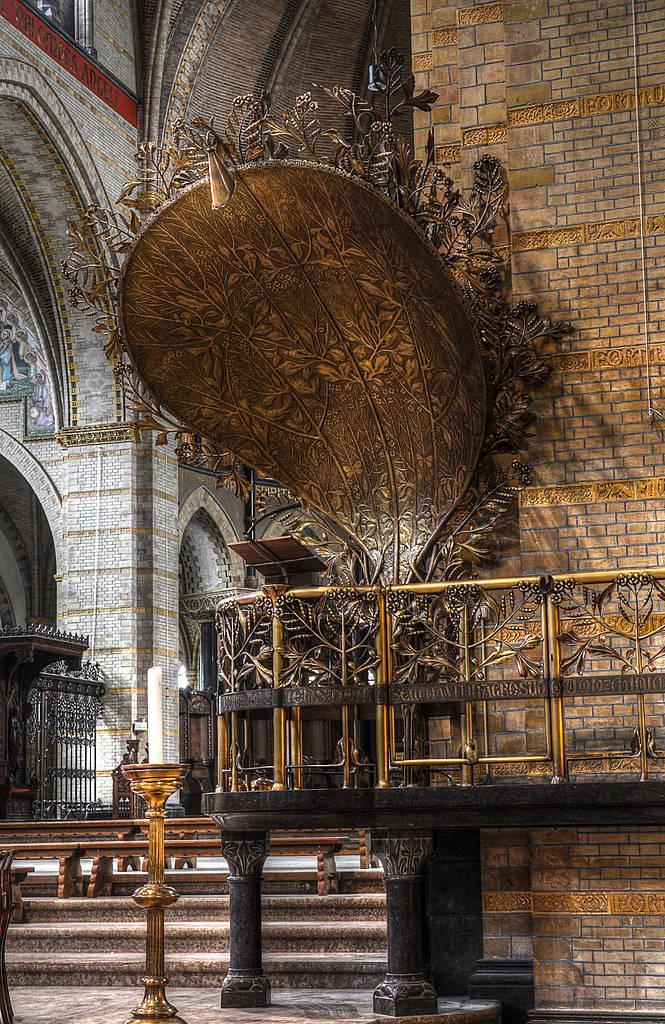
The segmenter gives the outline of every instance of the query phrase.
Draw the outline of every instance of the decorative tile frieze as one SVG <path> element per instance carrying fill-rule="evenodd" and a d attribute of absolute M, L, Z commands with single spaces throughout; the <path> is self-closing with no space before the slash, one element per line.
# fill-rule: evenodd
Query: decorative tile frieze
<path fill-rule="evenodd" d="M 504 17 L 504 3 L 491 3 L 478 6 L 461 8 L 457 10 L 457 24 L 461 27 L 480 25 L 495 22 L 502 21 Z"/>
<path fill-rule="evenodd" d="M 646 354 L 644 345 L 638 346 L 623 346 L 611 348 L 559 354 L 548 357 L 555 371 L 565 373 L 627 368 L 634 367 L 642 367 L 646 365 Z M 665 364 L 665 344 L 650 344 L 649 349 L 649 365 Z"/>
<path fill-rule="evenodd" d="M 415 54 L 412 58 L 412 68 L 413 72 L 421 72 L 431 70 L 433 67 L 433 56 L 431 52 L 423 52 L 425 53 Z"/>
<path fill-rule="evenodd" d="M 589 117 L 603 114 L 633 110 L 635 105 L 635 96 L 633 90 L 623 90 L 618 92 L 577 97 L 561 100 L 549 101 L 508 108 L 508 127 L 521 127 L 581 117 Z M 640 89 L 638 95 L 640 107 L 665 104 L 665 85 L 657 85 Z"/>
<path fill-rule="evenodd" d="M 448 144 L 435 147 L 435 161 L 439 164 L 446 164 L 459 163 L 461 156 L 461 144 Z"/>
<path fill-rule="evenodd" d="M 66 448 L 93 445 L 132 442 L 137 443 L 140 439 L 140 431 L 135 423 L 108 423 L 82 427 L 70 427 L 61 429 L 56 436 L 61 447 Z"/>
<path fill-rule="evenodd" d="M 456 45 L 458 36 L 456 25 L 448 25 L 432 31 L 432 45 L 436 47 Z"/>
<path fill-rule="evenodd" d="M 465 147 L 482 146 L 506 142 L 507 140 L 507 126 L 501 123 L 491 125 L 474 127 L 463 129 L 462 134 L 462 145 Z"/>
<path fill-rule="evenodd" d="M 523 488 L 519 493 L 520 506 L 524 508 L 537 507 L 567 506 L 577 504 L 591 504 L 617 501 L 621 502 L 665 497 L 665 476 L 627 480 L 617 480 L 570 484 L 558 484 Z"/>
<path fill-rule="evenodd" d="M 615 915 L 628 914 L 640 915 L 665 913 L 665 891 L 638 892 L 628 891 L 540 892 L 509 892 L 485 893 L 483 897 L 483 908 L 485 913 L 521 913 L 544 914 L 611 914 Z"/>
<path fill-rule="evenodd" d="M 530 251 L 621 240 L 640 236 L 640 218 L 636 216 L 616 220 L 609 220 L 552 228 L 513 233 L 511 240 L 513 253 Z M 665 234 L 665 212 L 646 216 L 644 225 L 646 234 Z"/>

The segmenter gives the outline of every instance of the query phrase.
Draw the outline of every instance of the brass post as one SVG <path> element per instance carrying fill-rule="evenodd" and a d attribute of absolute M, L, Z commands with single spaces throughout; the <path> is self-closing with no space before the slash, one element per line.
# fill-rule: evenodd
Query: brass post
<path fill-rule="evenodd" d="M 648 777 L 648 742 L 644 693 L 640 692 L 638 696 L 639 727 L 640 745 L 640 781 L 646 781 Z M 643 670 L 642 648 L 640 635 L 639 614 L 636 602 L 634 612 L 635 636 L 636 664 L 637 673 L 641 674 Z"/>
<path fill-rule="evenodd" d="M 388 752 L 387 695 L 376 705 L 376 751 L 377 771 L 376 784 L 377 788 L 385 788 L 389 787 L 388 774 Z M 391 672 L 390 661 L 389 619 L 387 611 L 385 593 L 381 591 L 378 596 L 379 608 L 379 634 L 378 638 L 379 658 L 379 663 L 377 675 L 377 683 L 387 689 L 389 685 Z"/>
<path fill-rule="evenodd" d="M 342 721 L 342 743 L 344 760 L 343 765 L 343 788 L 351 788 L 351 753 L 349 719 L 349 708 L 348 704 L 343 704 L 341 709 Z M 346 627 L 344 608 L 342 608 L 341 617 L 341 683 L 344 688 L 348 683 L 347 664 Z"/>
<path fill-rule="evenodd" d="M 217 791 L 225 791 L 228 785 L 229 753 L 228 746 L 229 742 L 228 717 L 226 713 L 219 713 L 217 721 L 218 743 Z"/>
<path fill-rule="evenodd" d="M 302 789 L 302 709 L 298 707 L 294 707 L 291 711 L 291 737 L 292 759 L 294 766 L 293 771 L 294 789 Z"/>
<path fill-rule="evenodd" d="M 238 711 L 231 711 L 231 748 L 230 752 L 231 764 L 231 784 L 230 789 L 235 793 L 238 789 L 238 755 L 239 751 L 238 738 Z"/>
<path fill-rule="evenodd" d="M 462 764 L 461 772 L 462 786 L 474 786 L 474 770 L 473 763 L 469 763 L 469 759 L 477 755 L 475 745 L 473 727 L 473 706 L 471 702 L 466 702 L 460 719 L 462 752 L 462 757 L 466 759 Z M 470 683 L 472 673 L 471 664 L 468 605 L 464 603 L 462 617 L 463 645 L 463 678 L 466 683 Z"/>
<path fill-rule="evenodd" d="M 164 882 L 164 831 L 165 803 L 169 796 L 179 788 L 189 769 L 186 765 L 173 764 L 122 765 L 122 770 L 130 782 L 132 791 L 146 800 L 148 807 L 146 814 L 149 824 L 148 847 L 148 882 L 133 894 L 133 900 L 147 911 L 146 973 L 142 980 L 145 987 L 142 1001 L 125 1024 L 185 1024 L 175 1007 L 166 1000 L 165 989 L 169 979 L 165 976 L 164 953 L 164 910 L 176 902 L 179 893 Z"/>
<path fill-rule="evenodd" d="M 549 673 L 552 734 L 553 783 L 567 782 L 567 771 L 565 745 L 565 731 L 563 697 L 560 692 L 555 695 L 552 691 L 552 684 L 554 680 L 559 687 L 560 681 L 560 645 L 559 636 L 560 632 L 559 609 L 551 600 L 550 595 L 546 594 L 543 599 L 545 606 L 545 621 L 547 632 L 547 648 L 549 660 L 548 673 Z"/>
<path fill-rule="evenodd" d="M 277 601 L 286 588 L 280 587 L 266 587 L 265 591 L 270 597 L 273 603 L 272 632 L 273 658 L 273 677 L 272 684 L 275 691 L 280 688 L 283 666 L 284 644 L 284 627 Z M 274 771 L 273 790 L 284 790 L 286 786 L 286 714 L 284 708 L 275 707 L 273 711 L 273 735 Z"/>

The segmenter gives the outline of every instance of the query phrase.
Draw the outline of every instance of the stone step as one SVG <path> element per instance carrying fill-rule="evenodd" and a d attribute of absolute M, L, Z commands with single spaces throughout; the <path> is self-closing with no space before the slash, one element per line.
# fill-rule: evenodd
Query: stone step
<path fill-rule="evenodd" d="M 144 970 L 144 956 L 138 953 L 13 953 L 7 952 L 7 967 L 10 986 L 139 986 Z M 274 988 L 293 988 L 366 989 L 375 987 L 383 977 L 387 967 L 385 955 L 373 954 L 354 955 L 346 953 L 301 954 L 274 953 L 264 956 L 264 969 Z M 171 985 L 186 988 L 203 988 L 220 987 L 228 968 L 228 955 L 224 953 L 190 954 L 167 956 L 166 971 Z"/>
<path fill-rule="evenodd" d="M 65 923 L 19 924 L 10 926 L 7 941 L 8 953 L 73 952 L 96 952 L 142 953 L 145 948 L 146 926 L 144 922 L 70 922 Z M 385 953 L 387 942 L 385 925 L 379 921 L 348 921 L 341 924 L 317 921 L 270 921 L 263 924 L 263 947 L 266 952 L 339 953 Z M 202 954 L 227 952 L 229 945 L 229 923 L 166 921 L 166 948 L 172 954 L 194 951 Z"/>
<path fill-rule="evenodd" d="M 324 896 L 310 895 L 265 895 L 262 900 L 263 921 L 384 921 L 386 909 L 384 893 L 365 894 L 344 894 Z M 32 924 L 52 922 L 61 923 L 72 921 L 112 921 L 116 922 L 145 921 L 145 913 L 129 897 L 111 897 L 58 899 L 51 897 L 31 897 L 25 900 L 26 920 Z M 184 895 L 166 912 L 167 926 L 169 921 L 219 922 L 228 920 L 229 906 L 228 896 L 214 896 Z"/>

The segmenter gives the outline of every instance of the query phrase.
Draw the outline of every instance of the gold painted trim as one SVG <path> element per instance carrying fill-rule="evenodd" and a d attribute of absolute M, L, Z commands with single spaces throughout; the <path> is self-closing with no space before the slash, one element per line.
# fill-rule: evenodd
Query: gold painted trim
<path fill-rule="evenodd" d="M 87 608 L 75 609 L 61 613 L 60 617 L 61 619 L 81 617 L 85 615 L 109 613 L 119 614 L 123 613 L 150 614 L 161 615 L 174 618 L 179 618 L 179 612 L 155 606 L 132 606 L 115 605 L 107 607 Z"/>
<path fill-rule="evenodd" d="M 620 240 L 640 236 L 640 220 L 639 215 L 618 220 L 608 220 L 540 230 L 512 233 L 512 253 L 518 253 L 541 249 L 547 249 Z M 665 213 L 659 213 L 645 217 L 645 234 L 665 234 Z"/>
<path fill-rule="evenodd" d="M 573 915 L 586 914 L 640 915 L 665 913 L 665 891 L 636 892 L 632 891 L 586 891 L 573 893 L 567 892 L 507 892 L 485 893 L 483 897 L 483 909 L 485 913 L 567 914 Z"/>
<path fill-rule="evenodd" d="M 140 647 L 136 646 L 107 647 L 95 645 L 95 654 L 139 654 L 162 655 L 168 657 L 179 658 L 179 650 L 168 650 L 164 648 L 149 646 Z M 112 683 L 106 686 L 110 696 L 113 692 Z"/>
<path fill-rule="evenodd" d="M 566 506 L 574 504 L 591 504 L 618 501 L 624 502 L 665 497 L 665 476 L 626 480 L 614 480 L 572 484 L 556 484 L 523 488 L 519 493 L 520 506 L 524 508 L 537 507 Z"/>
<path fill-rule="evenodd" d="M 491 3 L 478 6 L 461 8 L 457 10 L 457 22 L 458 26 L 463 27 L 486 24 L 492 22 L 503 21 L 504 15 L 504 3 Z"/>
<path fill-rule="evenodd" d="M 100 535 L 98 536 L 121 535 L 137 535 L 158 536 L 168 540 L 179 541 L 179 534 L 166 531 L 160 528 L 153 528 L 109 527 L 100 530 L 92 529 L 87 529 L 63 532 L 62 537 L 67 538 Z"/>
<path fill-rule="evenodd" d="M 135 423 L 105 423 L 84 427 L 70 427 L 64 428 L 57 433 L 56 437 L 62 448 L 68 448 L 78 446 L 130 442 L 135 443 L 140 440 L 140 431 Z"/>
<path fill-rule="evenodd" d="M 103 497 L 123 495 L 129 494 L 136 496 L 152 496 L 173 503 L 178 503 L 178 497 L 156 488 L 109 488 L 98 491 L 94 489 L 75 491 L 69 492 L 63 495 L 63 501 L 88 497 L 96 497 L 98 493 Z"/>

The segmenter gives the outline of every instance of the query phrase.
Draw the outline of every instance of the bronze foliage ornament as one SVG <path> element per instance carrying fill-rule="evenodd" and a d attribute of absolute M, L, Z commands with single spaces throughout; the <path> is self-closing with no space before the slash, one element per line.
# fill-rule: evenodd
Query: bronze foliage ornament
<path fill-rule="evenodd" d="M 70 225 L 73 246 L 65 267 L 74 303 L 97 313 L 96 331 L 107 335 L 107 351 L 146 428 L 175 432 L 186 455 L 218 455 L 233 486 L 244 485 L 236 463 L 247 464 L 288 488 L 301 502 L 286 528 L 307 533 L 331 563 L 332 578 L 347 583 L 434 579 L 459 574 L 491 552 L 491 534 L 514 499 L 515 486 L 499 465 L 524 446 L 530 415 L 527 387 L 543 378 L 548 368 L 538 349 L 542 337 L 561 335 L 564 326 L 542 319 L 532 306 L 507 307 L 503 298 L 503 255 L 492 243 L 493 232 L 504 211 L 505 183 L 499 163 L 488 155 L 477 162 L 472 193 L 465 200 L 435 161 L 432 136 L 424 160 L 415 160 L 392 122 L 408 106 L 429 110 L 436 94 L 414 92 L 414 78 L 404 74 L 401 56 L 392 50 L 380 56 L 385 88 L 380 111 L 347 89 L 326 89 L 354 123 L 354 143 L 320 124 L 316 99 L 307 91 L 280 120 L 271 112 L 268 97 L 237 96 L 222 132 L 210 121 L 178 122 L 170 146 L 142 145 L 137 154 L 137 175 L 123 190 L 114 211 L 91 207 L 80 225 Z"/>

